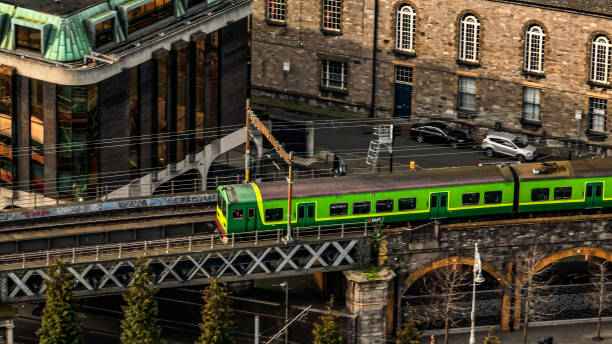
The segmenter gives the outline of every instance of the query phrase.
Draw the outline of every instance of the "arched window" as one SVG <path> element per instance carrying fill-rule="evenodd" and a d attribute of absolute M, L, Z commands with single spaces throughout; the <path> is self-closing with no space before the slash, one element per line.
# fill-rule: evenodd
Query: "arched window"
<path fill-rule="evenodd" d="M 601 35 L 594 38 L 592 42 L 591 67 L 591 75 L 590 77 L 591 81 L 601 83 L 609 83 L 610 59 L 610 51 L 611 45 L 610 40 L 605 36 Z"/>
<path fill-rule="evenodd" d="M 524 67 L 526 71 L 541 73 L 543 72 L 544 42 L 545 44 L 545 33 L 542 27 L 538 25 L 530 25 L 526 31 L 525 38 L 525 48 Z"/>
<path fill-rule="evenodd" d="M 414 50 L 415 17 L 415 13 L 412 7 L 408 5 L 403 5 L 398 8 L 397 14 L 396 35 L 396 49 L 402 51 L 413 52 Z"/>
<path fill-rule="evenodd" d="M 470 14 L 466 14 L 461 20 L 459 52 L 459 59 L 470 62 L 478 62 L 479 26 L 480 24 L 478 18 Z"/>

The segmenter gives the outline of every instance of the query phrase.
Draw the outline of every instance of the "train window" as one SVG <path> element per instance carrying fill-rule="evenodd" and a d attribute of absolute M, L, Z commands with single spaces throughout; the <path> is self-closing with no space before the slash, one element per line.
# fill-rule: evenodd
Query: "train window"
<path fill-rule="evenodd" d="M 416 198 L 402 198 L 398 200 L 398 209 L 399 211 L 406 210 L 411 210 L 416 208 Z"/>
<path fill-rule="evenodd" d="M 602 185 L 597 185 L 596 187 L 595 196 L 597 197 L 601 197 L 602 195 Z"/>
<path fill-rule="evenodd" d="M 462 195 L 462 204 L 463 206 L 467 206 L 478 205 L 480 201 L 480 193 L 466 193 Z"/>
<path fill-rule="evenodd" d="M 360 202 L 354 202 L 353 205 L 353 214 L 367 214 L 371 212 L 371 205 L 370 201 L 364 201 Z"/>
<path fill-rule="evenodd" d="M 559 187 L 554 189 L 554 200 L 568 200 L 572 198 L 572 188 L 570 187 Z"/>
<path fill-rule="evenodd" d="M 488 192 L 484 192 L 484 204 L 496 204 L 501 203 L 502 199 L 502 191 L 492 191 Z"/>
<path fill-rule="evenodd" d="M 242 219 L 243 217 L 243 210 L 241 209 L 234 209 L 232 213 L 232 218 L 235 219 Z"/>
<path fill-rule="evenodd" d="M 547 188 L 539 188 L 535 189 L 532 189 L 531 196 L 531 200 L 534 201 L 548 201 L 549 199 L 549 191 L 551 191 Z"/>
<path fill-rule="evenodd" d="M 590 186 L 587 186 L 586 191 L 586 197 L 592 197 L 592 188 L 593 190 L 592 186 L 588 185 Z"/>
<path fill-rule="evenodd" d="M 222 198 L 221 201 L 221 211 L 225 217 L 226 215 L 227 217 L 226 213 L 226 202 L 224 198 Z"/>
<path fill-rule="evenodd" d="M 255 209 L 253 208 L 249 208 L 248 211 L 248 217 L 250 218 L 254 218 L 255 214 Z"/>
<path fill-rule="evenodd" d="M 266 209 L 265 214 L 265 220 L 268 221 L 279 221 L 283 219 L 283 209 L 281 208 L 273 208 L 271 209 Z"/>
<path fill-rule="evenodd" d="M 305 208 L 301 206 L 299 207 L 298 208 L 298 218 L 304 218 L 305 216 Z"/>
<path fill-rule="evenodd" d="M 337 204 L 331 204 L 330 207 L 330 216 L 336 216 L 347 215 L 348 213 L 348 203 L 341 203 Z"/>
<path fill-rule="evenodd" d="M 393 211 L 393 200 L 389 199 L 390 200 L 377 200 L 376 203 L 376 212 L 389 212 Z"/>
<path fill-rule="evenodd" d="M 313 218 L 315 216 L 314 211 L 314 205 L 308 205 L 308 216 L 309 218 Z"/>

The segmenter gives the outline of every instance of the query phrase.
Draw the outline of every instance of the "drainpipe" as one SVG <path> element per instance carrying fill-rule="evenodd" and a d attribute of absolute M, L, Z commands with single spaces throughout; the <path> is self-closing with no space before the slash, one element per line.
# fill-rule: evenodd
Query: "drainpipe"
<path fill-rule="evenodd" d="M 374 0 L 374 27 L 373 42 L 372 65 L 372 75 L 371 102 L 371 106 L 370 117 L 373 118 L 375 117 L 376 97 L 376 85 L 377 85 L 376 81 L 377 61 L 377 49 L 378 27 L 379 5 L 379 0 Z"/>

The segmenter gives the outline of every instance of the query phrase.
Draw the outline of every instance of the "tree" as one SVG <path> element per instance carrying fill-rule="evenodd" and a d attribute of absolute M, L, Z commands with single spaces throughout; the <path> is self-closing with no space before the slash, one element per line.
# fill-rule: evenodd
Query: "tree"
<path fill-rule="evenodd" d="M 468 304 L 467 300 L 469 295 L 463 291 L 469 287 L 473 273 L 470 269 L 466 269 L 459 265 L 446 266 L 433 270 L 424 280 L 425 287 L 429 292 L 432 299 L 432 304 L 419 315 L 423 321 L 430 323 L 442 322 L 444 325 L 444 344 L 448 344 L 449 332 L 449 328 L 457 325 L 457 323 L 466 318 L 466 314 L 470 310 L 464 305 Z"/>
<path fill-rule="evenodd" d="M 123 295 L 123 299 L 127 304 L 122 306 L 124 318 L 121 322 L 122 331 L 120 338 L 121 343 L 126 344 L 161 344 L 166 342 L 161 337 L 161 330 L 157 323 L 158 308 L 157 303 L 154 297 L 157 289 L 151 286 L 152 280 L 148 263 L 143 258 L 136 261 L 134 273 L 131 274 L 132 282 L 128 293 Z"/>
<path fill-rule="evenodd" d="M 43 282 L 47 285 L 46 296 L 46 302 L 42 314 L 41 327 L 37 332 L 40 344 L 78 344 L 85 343 L 82 333 L 82 323 L 76 311 L 76 301 L 72 293 L 75 283 L 74 278 L 67 268 L 66 263 L 62 262 L 57 262 L 55 266 L 49 268 L 48 273 L 50 280 Z"/>
<path fill-rule="evenodd" d="M 230 308 L 230 304 L 229 295 L 226 289 L 218 284 L 214 278 L 211 278 L 211 284 L 203 292 L 203 299 L 205 303 L 202 309 L 202 321 L 200 325 L 201 335 L 195 344 L 230 344 L 234 343 L 232 334 L 233 328 L 232 314 Z"/>
<path fill-rule="evenodd" d="M 523 308 L 523 336 L 522 343 L 526 344 L 529 324 L 532 321 L 542 320 L 549 314 L 544 311 L 546 304 L 552 301 L 551 293 L 546 291 L 546 287 L 550 284 L 551 279 L 548 275 L 549 266 L 541 266 L 545 255 L 534 246 L 519 257 L 519 263 L 517 267 L 517 287 L 522 291 Z"/>
<path fill-rule="evenodd" d="M 490 327 L 487 337 L 484 340 L 483 344 L 501 344 L 501 343 L 500 339 L 496 336 L 493 336 L 493 333 L 494 327 Z"/>
<path fill-rule="evenodd" d="M 592 284 L 597 293 L 597 296 L 595 300 L 598 311 L 597 331 L 597 335 L 591 339 L 598 342 L 603 341 L 604 337 L 601 337 L 601 322 L 602 314 L 610 302 L 610 298 L 608 284 L 610 277 L 609 262 L 607 260 L 594 262 L 591 271 L 592 276 L 591 281 Z"/>
<path fill-rule="evenodd" d="M 337 313 L 333 309 L 334 299 L 332 295 L 327 305 L 326 313 L 322 315 L 320 319 L 320 323 L 314 325 L 313 333 L 314 337 L 313 344 L 338 344 L 342 343 L 342 338 L 340 334 L 340 331 L 336 323 Z"/>
<path fill-rule="evenodd" d="M 400 330 L 396 339 L 396 344 L 420 344 L 422 338 L 423 330 L 417 329 L 418 323 L 411 314 L 406 315 L 407 320 L 403 324 L 401 330 Z"/>

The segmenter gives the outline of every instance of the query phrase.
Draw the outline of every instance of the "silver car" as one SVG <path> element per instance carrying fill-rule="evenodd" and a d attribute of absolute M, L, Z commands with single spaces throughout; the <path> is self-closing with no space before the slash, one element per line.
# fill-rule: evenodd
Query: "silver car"
<path fill-rule="evenodd" d="M 528 161 L 532 161 L 535 157 L 536 147 L 529 144 L 516 135 L 502 132 L 494 132 L 489 134 L 482 140 L 482 149 L 484 149 L 487 156 L 491 157 L 496 153 L 509 156 Z"/>

